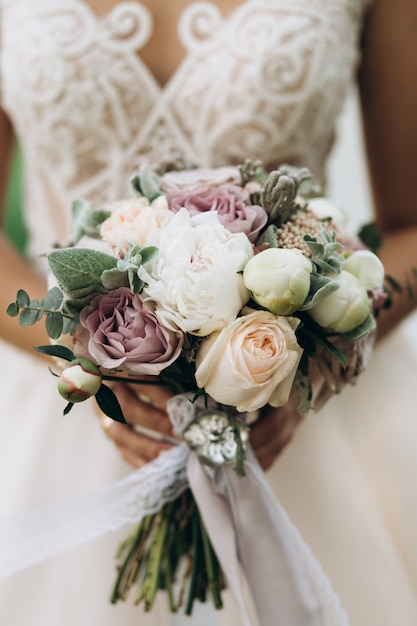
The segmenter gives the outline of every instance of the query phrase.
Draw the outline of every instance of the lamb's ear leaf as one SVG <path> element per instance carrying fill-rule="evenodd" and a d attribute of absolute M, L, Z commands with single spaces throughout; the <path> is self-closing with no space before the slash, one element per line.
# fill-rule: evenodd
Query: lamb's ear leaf
<path fill-rule="evenodd" d="M 101 278 L 104 271 L 117 267 L 117 258 L 100 251 L 86 248 L 64 248 L 51 251 L 47 256 L 49 265 L 60 286 L 65 294 L 70 296 L 74 293 L 78 293 L 85 289 L 92 291 L 102 289 Z"/>

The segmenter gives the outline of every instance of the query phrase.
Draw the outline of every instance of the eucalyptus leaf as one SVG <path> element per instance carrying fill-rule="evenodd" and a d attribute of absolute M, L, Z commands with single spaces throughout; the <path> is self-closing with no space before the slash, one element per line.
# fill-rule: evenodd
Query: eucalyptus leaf
<path fill-rule="evenodd" d="M 45 321 L 45 325 L 48 336 L 52 339 L 57 339 L 61 336 L 63 328 L 63 315 L 59 312 L 53 312 L 46 315 Z"/>
<path fill-rule="evenodd" d="M 50 311 L 57 311 L 61 308 L 63 301 L 63 294 L 59 287 L 53 286 L 41 300 L 41 307 Z"/>
<path fill-rule="evenodd" d="M 16 302 L 12 302 L 7 308 L 7 314 L 12 317 L 15 317 L 19 315 L 19 307 Z"/>
<path fill-rule="evenodd" d="M 70 362 L 74 360 L 75 356 L 70 349 L 64 346 L 60 345 L 56 345 L 50 344 L 52 345 L 48 345 L 38 346 L 34 349 L 39 353 L 51 356 L 60 358 L 66 360 Z"/>
<path fill-rule="evenodd" d="M 28 308 L 26 308 L 20 311 L 19 320 L 20 326 L 25 327 L 33 325 L 37 320 L 37 311 L 33 311 Z"/>
<path fill-rule="evenodd" d="M 125 419 L 121 408 L 116 396 L 112 390 L 106 385 L 102 384 L 99 390 L 95 396 L 98 405 L 102 412 L 114 420 L 121 423 L 126 424 L 126 420 Z"/>
<path fill-rule="evenodd" d="M 17 295 L 16 302 L 19 307 L 25 307 L 29 306 L 30 302 L 30 300 L 29 296 L 25 290 L 21 289 L 19 289 L 17 293 Z"/>

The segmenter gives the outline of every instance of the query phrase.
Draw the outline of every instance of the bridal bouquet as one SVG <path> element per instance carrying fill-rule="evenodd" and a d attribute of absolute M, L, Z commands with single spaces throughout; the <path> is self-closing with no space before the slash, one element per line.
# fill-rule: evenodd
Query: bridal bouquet
<path fill-rule="evenodd" d="M 131 181 L 132 197 L 97 209 L 81 199 L 73 203 L 73 239 L 71 247 L 52 250 L 47 256 L 54 284 L 41 302 L 33 301 L 21 290 L 7 312 L 19 317 L 21 325 L 33 324 L 43 318 L 53 343 L 37 349 L 68 363 L 56 371 L 59 392 L 68 401 L 63 413 L 68 413 L 75 404 L 94 395 L 103 413 L 124 423 L 120 406 L 106 381 L 115 380 L 168 386 L 176 394 L 168 409 L 178 441 L 184 443 L 213 482 L 226 467 L 231 487 L 230 471 L 244 485 L 248 468 L 248 430 L 265 406 L 282 407 L 291 399 L 296 401 L 300 412 L 317 409 L 347 382 L 354 382 L 369 360 L 376 323 L 374 318 L 385 302 L 383 266 L 377 256 L 357 237 L 346 230 L 342 214 L 322 194 L 307 170 L 288 167 L 267 174 L 260 163 L 247 161 L 239 168 L 152 170 L 145 166 Z M 119 550 L 120 564 L 111 601 L 124 600 L 131 586 L 137 585 L 136 601 L 151 609 L 158 588 L 166 589 L 172 611 L 182 606 L 189 615 L 195 598 L 204 600 L 209 592 L 216 607 L 222 606 L 221 591 L 225 584 L 218 548 L 195 500 L 202 497 L 186 483 L 181 494 L 162 503 L 157 511 L 145 515 Z"/>

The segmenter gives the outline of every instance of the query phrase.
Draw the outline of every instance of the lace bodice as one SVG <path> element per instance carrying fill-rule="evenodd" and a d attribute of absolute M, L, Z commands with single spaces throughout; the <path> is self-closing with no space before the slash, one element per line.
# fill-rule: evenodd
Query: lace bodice
<path fill-rule="evenodd" d="M 2 16 L 1 69 L 2 104 L 11 118 L 22 146 L 25 163 L 26 211 L 32 237 L 32 254 L 47 251 L 53 242 L 67 242 L 70 202 L 77 197 L 89 198 L 95 205 L 127 194 L 127 180 L 140 164 L 183 155 L 205 166 L 241 162 L 244 157 L 260 158 L 270 168 L 285 162 L 307 165 L 322 180 L 324 176 L 324 164 L 333 140 L 335 122 L 358 59 L 358 39 L 366 0 L 246 0 L 226 19 L 211 2 L 192 2 L 179 18 L 178 33 L 186 54 L 167 86 L 160 86 L 140 57 L 140 51 L 152 35 L 152 15 L 141 2 L 121 2 L 105 17 L 98 17 L 84 0 L 0 0 Z"/>

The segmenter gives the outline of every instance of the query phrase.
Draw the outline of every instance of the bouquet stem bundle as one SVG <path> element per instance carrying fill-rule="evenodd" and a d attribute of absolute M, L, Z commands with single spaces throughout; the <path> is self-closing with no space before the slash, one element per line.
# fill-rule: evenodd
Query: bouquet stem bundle
<path fill-rule="evenodd" d="M 135 605 L 143 604 L 145 611 L 151 611 L 158 589 L 166 590 L 170 609 L 174 613 L 181 607 L 186 615 L 191 615 L 195 599 L 206 602 L 207 590 L 210 594 L 213 604 L 218 609 L 222 608 L 221 592 L 225 587 L 222 571 L 213 549 L 204 524 L 190 490 L 186 490 L 178 499 L 165 504 L 156 514 L 145 516 L 120 547 L 116 557 L 119 562 L 118 573 L 110 599 L 113 604 L 120 600 L 125 601 L 131 589 L 135 584 L 138 589 L 135 599 Z"/>

